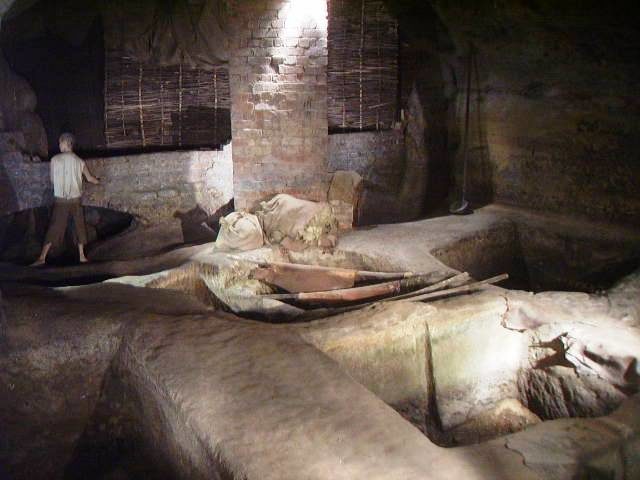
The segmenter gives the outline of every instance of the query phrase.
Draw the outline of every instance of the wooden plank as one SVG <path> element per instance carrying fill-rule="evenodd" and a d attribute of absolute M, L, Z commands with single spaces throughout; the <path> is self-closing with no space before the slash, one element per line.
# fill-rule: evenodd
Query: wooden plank
<path fill-rule="evenodd" d="M 509 274 L 502 274 L 482 281 L 476 282 L 470 284 L 423 294 L 412 297 L 399 300 L 399 302 L 415 302 L 419 301 L 432 300 L 456 294 L 467 293 L 478 289 L 483 286 L 498 283 L 509 278 Z"/>
<path fill-rule="evenodd" d="M 439 272 L 435 272 L 409 278 L 387 282 L 357 287 L 332 290 L 307 292 L 283 294 L 274 294 L 264 295 L 261 297 L 284 301 L 293 301 L 302 303 L 321 304 L 340 304 L 352 302 L 356 302 L 393 295 L 396 295 L 411 289 L 420 288 L 433 283 L 434 277 L 440 276 Z"/>

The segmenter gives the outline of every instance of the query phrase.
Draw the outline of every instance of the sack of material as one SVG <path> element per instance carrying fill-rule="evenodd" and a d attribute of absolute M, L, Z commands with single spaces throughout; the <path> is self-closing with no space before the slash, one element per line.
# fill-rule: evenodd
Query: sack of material
<path fill-rule="evenodd" d="M 220 229 L 215 244 L 217 249 L 224 250 L 239 250 L 243 251 L 257 249 L 264 245 L 264 235 L 258 218 L 252 214 L 240 211 L 241 212 L 234 212 L 220 219 Z"/>
<path fill-rule="evenodd" d="M 287 238 L 294 241 L 301 241 L 307 244 L 317 246 L 326 246 L 327 241 L 334 245 L 337 229 L 337 221 L 330 205 L 326 203 L 302 200 L 286 194 L 279 194 L 268 201 L 262 202 L 256 214 L 262 225 L 266 239 L 272 243 L 280 243 Z"/>
<path fill-rule="evenodd" d="M 359 204 L 363 188 L 363 179 L 357 172 L 351 171 L 335 171 L 328 193 L 328 200 L 332 207 L 338 222 L 340 230 L 346 230 L 351 229 L 358 220 Z"/>

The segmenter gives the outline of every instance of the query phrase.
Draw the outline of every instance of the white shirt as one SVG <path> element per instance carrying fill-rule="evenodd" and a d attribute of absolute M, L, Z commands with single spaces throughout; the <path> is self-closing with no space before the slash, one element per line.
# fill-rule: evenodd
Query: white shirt
<path fill-rule="evenodd" d="M 50 171 L 51 179 L 54 189 L 54 196 L 58 198 L 69 199 L 81 198 L 82 194 L 82 174 L 85 164 L 83 160 L 74 153 L 70 152 L 66 153 L 61 153 L 55 156 L 51 160 Z"/>

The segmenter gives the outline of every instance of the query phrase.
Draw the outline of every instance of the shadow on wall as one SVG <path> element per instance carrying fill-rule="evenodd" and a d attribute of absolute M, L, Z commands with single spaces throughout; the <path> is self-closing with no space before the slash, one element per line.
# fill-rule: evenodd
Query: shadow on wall
<path fill-rule="evenodd" d="M 461 195 L 462 163 L 463 147 L 466 82 L 468 47 L 455 42 L 452 34 L 442 20 L 439 14 L 429 2 L 390 2 L 390 6 L 400 21 L 401 45 L 401 99 L 406 112 L 406 142 L 407 154 L 402 195 L 406 198 L 423 199 L 422 211 L 429 213 L 439 210 L 444 204 Z M 492 172 L 489 166 L 486 134 L 483 130 L 482 96 L 480 89 L 478 61 L 472 63 L 471 113 L 469 136 L 469 158 L 468 191 L 472 200 L 478 205 L 490 202 L 492 197 Z"/>
<path fill-rule="evenodd" d="M 219 219 L 234 211 L 234 200 L 232 199 L 224 205 L 217 209 L 214 213 L 210 215 L 199 205 L 187 211 L 182 211 L 178 210 L 172 215 L 180 220 L 183 238 L 184 243 L 193 244 L 198 244 L 216 241 L 219 230 Z"/>
<path fill-rule="evenodd" d="M 65 131 L 73 131 L 77 139 L 77 151 L 104 149 L 104 58 L 103 31 L 101 19 L 89 17 L 90 7 L 77 5 L 72 8 L 59 6 L 66 2 L 46 2 L 40 1 L 23 13 L 4 22 L 0 38 L 2 48 L 11 67 L 28 82 L 37 97 L 36 111 L 45 127 L 50 156 L 56 153 L 58 136 Z M 61 27 L 60 13 L 56 8 L 66 11 L 66 29 Z M 79 2 L 87 5 L 95 2 Z"/>
<path fill-rule="evenodd" d="M 407 148 L 407 165 L 403 189 L 410 189 L 417 195 L 413 198 L 424 198 L 422 208 L 427 212 L 436 208 L 448 197 L 452 181 L 451 160 L 451 149 L 457 141 L 457 133 L 455 129 L 455 103 L 458 86 L 456 48 L 447 29 L 432 6 L 427 2 L 389 2 L 400 23 L 401 53 L 401 98 L 407 114 L 406 144 Z M 417 179 L 423 185 L 412 185 L 412 178 Z"/>
<path fill-rule="evenodd" d="M 480 64 L 482 60 L 480 54 L 474 46 L 470 44 L 467 56 L 471 55 L 470 66 L 471 81 L 470 98 L 470 107 L 469 130 L 467 191 L 469 200 L 478 206 L 485 205 L 492 202 L 494 193 L 494 184 L 495 166 L 490 160 L 490 150 L 487 138 L 485 112 L 484 106 L 485 98 L 482 86 Z M 466 85 L 464 90 L 460 92 L 458 104 L 460 104 L 458 118 L 463 119 L 467 91 L 466 93 Z M 456 168 L 456 185 L 462 185 L 462 173 L 461 169 Z M 456 165 L 463 167 L 463 146 L 461 143 L 460 153 Z M 460 127 L 464 136 L 464 126 L 463 123 Z"/>
<path fill-rule="evenodd" d="M 35 260 L 39 254 L 51 217 L 51 206 L 45 206 L 22 211 L 0 217 L 0 261 L 27 264 Z M 129 227 L 132 221 L 131 215 L 106 208 L 90 207 L 84 206 L 84 213 L 89 245 L 104 240 L 121 232 Z M 74 232 L 72 219 L 69 218 L 65 236 L 61 245 L 54 245 L 51 252 L 52 263 L 59 264 L 74 263 L 77 259 L 76 239 Z"/>
<path fill-rule="evenodd" d="M 12 186 L 5 168 L 4 166 L 0 161 L 0 202 L 1 210 L 7 210 L 9 211 L 17 208 L 18 203 L 16 194 Z M 6 218 L 0 218 L 0 251 L 4 250 L 6 236 L 9 229 L 9 223 Z"/>

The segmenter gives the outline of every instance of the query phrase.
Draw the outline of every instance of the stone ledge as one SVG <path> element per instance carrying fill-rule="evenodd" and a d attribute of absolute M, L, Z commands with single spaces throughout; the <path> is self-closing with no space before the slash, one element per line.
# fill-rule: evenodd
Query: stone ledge
<path fill-rule="evenodd" d="M 94 175 L 102 179 L 99 186 L 85 184 L 83 199 L 85 205 L 109 208 L 133 214 L 147 223 L 157 224 L 175 221 L 173 214 L 177 211 L 184 211 L 199 207 L 209 215 L 233 199 L 233 177 L 232 148 L 230 143 L 220 151 L 187 151 L 154 153 L 105 158 L 86 159 L 87 165 Z M 0 160 L 0 182 L 8 184 L 9 197 L 0 206 L 0 215 L 50 204 L 52 200 L 52 189 L 49 177 L 50 163 L 26 163 L 19 154 L 4 154 Z"/>

